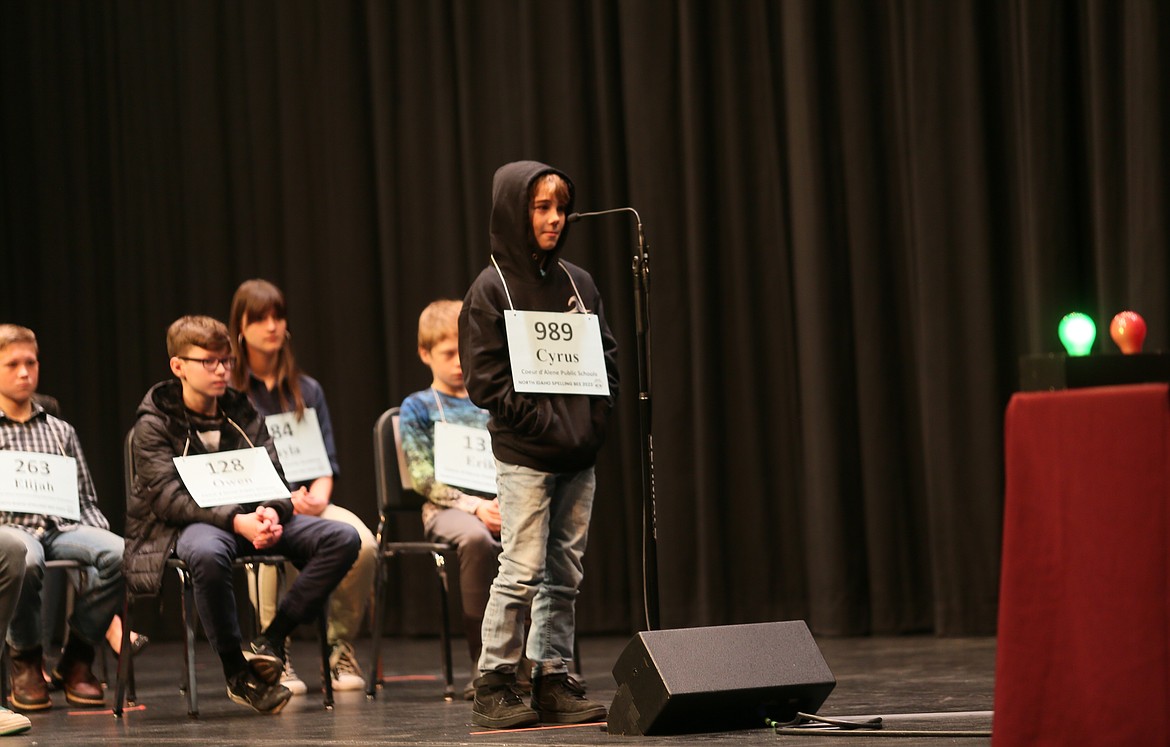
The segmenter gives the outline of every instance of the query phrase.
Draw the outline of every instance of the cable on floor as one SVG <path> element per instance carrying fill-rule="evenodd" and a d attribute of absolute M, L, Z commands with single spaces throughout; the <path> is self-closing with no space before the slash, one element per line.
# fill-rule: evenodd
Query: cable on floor
<path fill-rule="evenodd" d="M 884 729 L 881 717 L 860 721 L 832 718 L 799 712 L 792 721 L 778 722 L 771 719 L 765 719 L 766 725 L 772 729 L 776 735 L 824 735 L 866 737 L 891 737 L 989 738 L 992 732 L 980 730 L 924 730 Z"/>

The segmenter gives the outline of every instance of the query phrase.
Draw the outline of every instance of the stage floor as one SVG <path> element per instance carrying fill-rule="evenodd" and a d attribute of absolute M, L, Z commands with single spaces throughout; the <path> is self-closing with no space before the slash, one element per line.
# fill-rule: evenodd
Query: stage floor
<path fill-rule="evenodd" d="M 119 721 L 108 711 L 67 709 L 62 693 L 53 693 L 54 709 L 30 715 L 34 727 L 26 734 L 3 739 L 2 745 L 188 745 L 204 747 L 223 745 L 407 745 L 436 746 L 673 744 L 742 745 L 890 745 L 888 737 L 837 735 L 777 735 L 768 729 L 658 737 L 609 736 L 603 724 L 486 733 L 471 724 L 469 702 L 443 702 L 438 640 L 390 639 L 383 645 L 388 683 L 373 702 L 361 692 L 337 693 L 335 710 L 324 711 L 312 664 L 313 640 L 296 641 L 292 660 L 311 689 L 274 717 L 257 714 L 228 700 L 218 664 L 204 640 L 197 651 L 200 716 L 193 720 L 186 715 L 185 699 L 177 689 L 182 660 L 180 644 L 155 642 L 136 660 L 139 702 Z M 991 731 L 995 639 L 915 637 L 823 638 L 817 642 L 838 683 L 819 713 L 830 717 L 883 716 L 886 729 L 933 731 Z M 579 644 L 590 697 L 609 705 L 617 688 L 609 671 L 628 638 L 586 637 Z M 990 738 L 921 736 L 897 739 L 899 745 L 990 744 Z M 466 665 L 456 671 L 456 688 L 461 690 L 469 675 Z M 363 661 L 369 654 L 366 640 L 358 646 Z M 455 640 L 456 651 L 462 650 L 462 640 Z"/>

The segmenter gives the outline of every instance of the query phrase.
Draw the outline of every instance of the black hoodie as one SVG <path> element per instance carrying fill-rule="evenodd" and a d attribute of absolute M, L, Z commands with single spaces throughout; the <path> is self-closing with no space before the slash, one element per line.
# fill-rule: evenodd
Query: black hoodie
<path fill-rule="evenodd" d="M 558 174 L 569 186 L 570 198 L 565 213 L 571 212 L 574 200 L 572 182 L 560 171 L 539 162 L 523 161 L 506 164 L 495 172 L 490 230 L 491 254 L 499 268 L 489 264 L 469 287 L 459 319 L 460 361 L 471 401 L 489 411 L 493 453 L 501 461 L 547 472 L 573 472 L 593 466 L 604 437 L 609 414 L 618 391 L 617 344 L 605 320 L 600 295 L 591 276 L 585 270 L 559 258 L 570 227 L 563 228 L 556 248 L 545 252 L 536 246 L 530 214 L 530 188 L 537 178 L 550 172 Z M 588 312 L 598 317 L 610 391 L 609 396 L 519 393 L 514 389 L 504 317 L 505 310 L 560 312 L 579 312 L 574 283 Z M 499 274 L 507 280 L 507 294 Z"/>

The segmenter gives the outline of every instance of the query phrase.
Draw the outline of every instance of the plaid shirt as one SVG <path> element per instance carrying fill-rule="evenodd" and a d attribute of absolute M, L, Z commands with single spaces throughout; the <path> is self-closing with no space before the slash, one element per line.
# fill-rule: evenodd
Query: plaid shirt
<path fill-rule="evenodd" d="M 50 415 L 39 404 L 33 403 L 34 414 L 28 421 L 21 423 L 10 419 L 0 410 L 0 449 L 16 451 L 46 453 L 72 457 L 77 460 L 78 487 L 80 506 L 81 524 L 109 530 L 109 523 L 98 507 L 95 488 L 75 430 L 70 424 Z M 71 520 L 37 514 L 0 511 L 0 525 L 17 526 L 37 536 L 48 530 L 58 528 L 64 530 L 78 523 Z"/>

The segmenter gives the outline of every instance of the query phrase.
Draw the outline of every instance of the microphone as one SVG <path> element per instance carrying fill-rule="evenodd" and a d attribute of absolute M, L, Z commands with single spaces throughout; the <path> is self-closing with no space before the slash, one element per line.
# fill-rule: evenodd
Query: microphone
<path fill-rule="evenodd" d="M 634 215 L 637 223 L 638 244 L 640 253 L 644 253 L 645 242 L 644 241 L 643 228 L 640 216 L 634 208 L 630 207 L 621 207 L 605 210 L 589 212 L 577 212 L 569 214 L 566 219 L 566 224 L 572 224 L 584 218 L 607 215 L 622 212 L 629 212 Z"/>
<path fill-rule="evenodd" d="M 566 217 L 566 226 L 583 218 L 628 212 L 635 216 L 637 223 L 637 252 L 632 261 L 634 284 L 635 328 L 637 341 L 639 390 L 638 403 L 641 450 L 643 514 L 643 561 L 644 595 L 648 629 L 655 630 L 658 626 L 659 610 L 657 540 L 653 454 L 651 427 L 651 361 L 650 356 L 649 257 L 640 216 L 633 207 L 620 207 L 601 211 L 572 213 Z"/>

